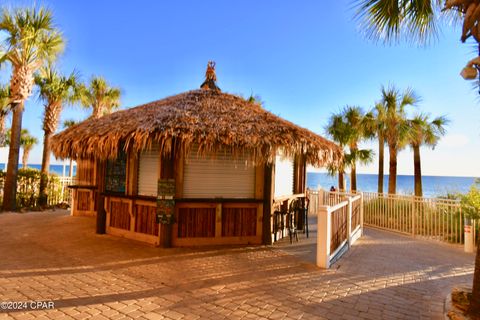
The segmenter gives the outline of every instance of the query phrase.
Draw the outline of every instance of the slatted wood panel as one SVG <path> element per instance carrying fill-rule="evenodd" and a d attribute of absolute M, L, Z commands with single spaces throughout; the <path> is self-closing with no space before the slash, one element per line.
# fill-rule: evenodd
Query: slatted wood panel
<path fill-rule="evenodd" d="M 352 202 L 352 216 L 351 225 L 352 231 L 356 229 L 361 223 L 361 203 L 360 199 L 358 199 Z"/>
<path fill-rule="evenodd" d="M 77 180 L 79 184 L 86 185 L 91 185 L 95 184 L 95 164 L 93 160 L 90 160 L 82 159 L 77 161 L 77 167 L 76 180 Z"/>
<path fill-rule="evenodd" d="M 137 204 L 135 204 L 135 232 L 143 233 L 153 235 L 158 235 L 159 226 L 156 222 L 156 206 Z"/>
<path fill-rule="evenodd" d="M 78 190 L 77 193 L 76 205 L 76 209 L 79 211 L 89 211 L 90 209 L 90 205 L 93 200 L 91 196 L 91 192 L 88 190 L 89 191 L 82 190 Z"/>
<path fill-rule="evenodd" d="M 222 237 L 241 236 L 256 236 L 257 218 L 257 208 L 229 208 L 227 207 L 222 210 Z"/>
<path fill-rule="evenodd" d="M 333 253 L 347 238 L 347 227 L 348 207 L 344 206 L 331 213 L 331 231 L 330 252 Z"/>
<path fill-rule="evenodd" d="M 129 203 L 118 201 L 111 201 L 110 206 L 110 226 L 113 227 L 128 230 L 130 230 L 130 224 Z"/>
<path fill-rule="evenodd" d="M 215 228 L 216 208 L 178 208 L 178 217 L 177 221 L 178 227 L 178 238 L 212 237 L 215 237 Z"/>

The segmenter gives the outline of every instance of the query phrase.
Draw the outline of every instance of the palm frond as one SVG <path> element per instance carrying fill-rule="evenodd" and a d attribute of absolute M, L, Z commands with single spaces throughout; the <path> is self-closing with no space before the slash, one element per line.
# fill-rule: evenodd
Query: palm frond
<path fill-rule="evenodd" d="M 403 39 L 416 42 L 420 44 L 424 44 L 437 37 L 438 31 L 438 17 L 440 13 L 441 5 L 442 0 L 357 0 L 352 3 L 355 11 L 355 17 L 359 22 L 367 37 L 375 41 L 390 42 L 398 42 Z"/>
<path fill-rule="evenodd" d="M 409 127 L 407 132 L 409 143 L 412 147 L 419 147 L 422 145 L 426 145 L 430 146 L 434 148 L 442 136 L 447 132 L 445 126 L 450 122 L 446 116 L 441 116 L 437 117 L 430 121 L 430 114 L 421 113 L 416 115 L 412 119 L 408 120 L 408 125 Z"/>

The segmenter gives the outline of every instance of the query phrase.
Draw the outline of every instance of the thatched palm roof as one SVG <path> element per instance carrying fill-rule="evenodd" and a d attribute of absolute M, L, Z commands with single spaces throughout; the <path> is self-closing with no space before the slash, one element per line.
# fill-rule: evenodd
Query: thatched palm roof
<path fill-rule="evenodd" d="M 341 148 L 332 142 L 273 114 L 265 110 L 258 104 L 234 95 L 222 93 L 216 84 L 215 62 L 209 61 L 202 89 L 187 92 L 126 110 L 116 112 L 98 119 L 89 119 L 52 137 L 52 150 L 56 157 L 77 159 L 82 158 L 115 158 L 120 147 L 137 152 L 151 147 L 155 143 L 159 143 L 161 153 L 169 154 L 172 149 L 188 154 L 193 145 L 198 145 L 198 151 L 200 155 L 219 149 L 230 149 L 234 156 L 241 153 L 249 156 L 254 163 L 272 162 L 279 150 L 286 156 L 303 155 L 308 163 L 319 166 L 329 163 L 334 165 L 342 159 L 343 155 Z"/>
<path fill-rule="evenodd" d="M 115 158 L 120 145 L 124 145 L 125 149 L 137 151 L 148 148 L 155 142 L 159 142 L 161 151 L 168 154 L 173 146 L 188 154 L 193 144 L 198 144 L 200 152 L 204 154 L 209 151 L 227 148 L 233 151 L 234 155 L 247 150 L 255 163 L 271 162 L 279 148 L 287 156 L 303 154 L 309 164 L 320 166 L 328 162 L 338 162 L 342 156 L 342 150 L 334 143 L 306 129 L 302 128 L 263 109 L 259 104 L 250 102 L 239 96 L 223 93 L 218 90 L 207 90 L 201 89 L 187 92 L 129 109 L 116 112 L 98 119 L 89 119 L 52 137 L 53 153 L 60 158 Z"/>

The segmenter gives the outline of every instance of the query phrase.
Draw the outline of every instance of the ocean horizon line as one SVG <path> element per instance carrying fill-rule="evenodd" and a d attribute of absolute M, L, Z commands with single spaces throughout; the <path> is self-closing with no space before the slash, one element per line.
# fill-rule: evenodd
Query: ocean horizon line
<path fill-rule="evenodd" d="M 480 176 L 459 175 L 447 175 L 449 174 L 442 175 L 422 174 L 422 177 L 448 177 L 469 178 L 480 178 Z M 357 176 L 359 175 L 363 175 L 378 176 L 378 173 L 361 173 L 357 172 Z M 307 173 L 311 173 L 328 174 L 328 172 L 326 171 L 311 171 L 307 170 Z M 414 176 L 413 172 L 412 174 L 397 174 L 397 177 L 401 176 L 410 177 L 414 177 Z M 345 173 L 345 177 L 348 178 L 350 175 L 350 173 Z M 387 177 L 390 175 L 387 173 L 383 175 L 385 176 L 383 177 Z M 337 175 L 336 173 L 333 177 L 334 177 L 338 176 Z"/>
<path fill-rule="evenodd" d="M 442 175 L 422 174 L 422 177 L 447 177 L 470 178 L 480 178 L 480 176 L 468 175 L 452 175 L 446 174 Z M 69 167 L 69 163 L 51 163 L 50 166 L 64 166 Z M 378 173 L 365 173 L 357 172 L 357 176 L 360 175 L 378 176 Z M 307 173 L 313 173 L 328 174 L 328 172 L 326 171 L 311 171 L 307 169 Z M 27 163 L 27 166 L 31 166 L 36 167 L 40 166 L 41 168 L 41 163 Z M 412 174 L 397 174 L 397 177 L 401 176 L 408 177 L 412 177 L 414 176 L 413 172 Z M 4 168 L 6 167 L 6 163 L 4 162 L 0 164 L 0 168 Z M 350 175 L 350 173 L 345 173 L 345 177 L 348 179 Z M 384 176 L 384 177 L 388 177 L 389 175 L 387 172 Z M 74 162 L 72 167 L 76 167 L 76 163 Z M 21 165 L 23 164 L 19 163 L 19 167 L 23 166 Z M 332 176 L 332 177 L 336 177 L 336 174 Z"/>

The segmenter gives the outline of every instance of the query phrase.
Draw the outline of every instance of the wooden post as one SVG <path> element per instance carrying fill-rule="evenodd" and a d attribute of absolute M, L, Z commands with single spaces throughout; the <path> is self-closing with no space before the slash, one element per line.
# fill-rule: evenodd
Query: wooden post
<path fill-rule="evenodd" d="M 364 197 L 363 192 L 360 192 L 360 197 L 361 195 L 360 202 L 360 220 L 361 236 L 363 236 L 364 232 Z"/>
<path fill-rule="evenodd" d="M 102 193 L 97 191 L 97 205 L 96 226 L 96 233 L 99 234 L 105 234 L 106 232 L 106 212 L 104 208 L 104 201 L 105 197 Z"/>
<path fill-rule="evenodd" d="M 329 206 L 320 206 L 317 217 L 317 251 L 316 262 L 317 266 L 321 268 L 328 269 L 330 265 L 330 250 L 331 228 L 330 230 L 331 222 L 331 214 Z"/>
<path fill-rule="evenodd" d="M 75 200 L 77 196 L 77 190 L 75 187 L 73 190 L 72 188 L 71 199 L 71 210 L 70 215 L 73 216 L 75 215 L 75 208 L 76 204 Z"/>
<path fill-rule="evenodd" d="M 352 224 L 352 197 L 350 196 L 348 196 L 347 202 L 348 200 L 347 213 L 347 240 L 348 246 L 350 249 L 351 243 Z"/>
<path fill-rule="evenodd" d="M 415 227 L 416 218 L 415 201 L 415 196 L 412 196 L 411 200 L 412 202 L 412 208 L 411 212 L 412 220 L 412 236 L 415 237 L 415 231 L 416 225 Z"/>
<path fill-rule="evenodd" d="M 272 245 L 272 224 L 271 217 L 272 213 L 273 195 L 274 191 L 272 185 L 273 182 L 274 166 L 273 164 L 266 164 L 264 172 L 264 192 L 263 215 L 263 226 L 262 230 L 263 244 L 268 245 Z"/>
<path fill-rule="evenodd" d="M 103 161 L 97 161 L 94 167 L 98 169 L 94 170 L 96 174 L 95 179 L 97 183 L 96 200 L 97 201 L 96 206 L 97 211 L 96 218 L 96 234 L 106 234 L 106 212 L 104 208 L 104 204 L 105 196 L 104 197 L 105 185 L 106 161 L 102 160 Z M 92 192 L 92 197 L 93 199 L 94 192 Z"/>
<path fill-rule="evenodd" d="M 221 238 L 222 236 L 222 205 L 221 203 L 217 203 L 216 208 L 215 230 L 215 238 Z"/>

